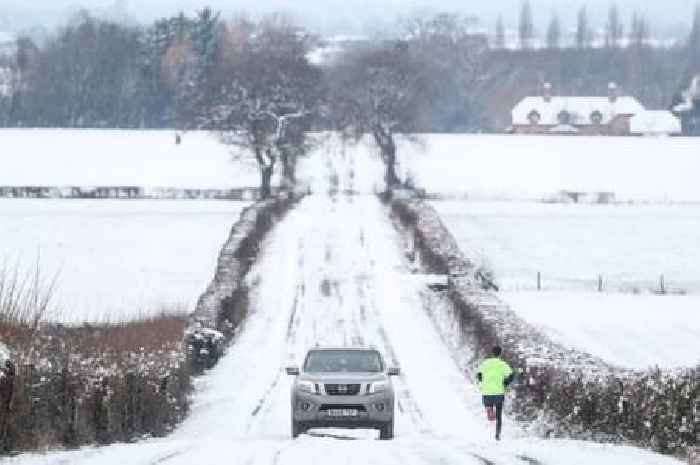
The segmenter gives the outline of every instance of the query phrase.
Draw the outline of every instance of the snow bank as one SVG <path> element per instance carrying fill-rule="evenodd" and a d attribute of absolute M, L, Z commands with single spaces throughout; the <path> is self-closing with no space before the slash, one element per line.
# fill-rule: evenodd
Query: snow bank
<path fill-rule="evenodd" d="M 255 160 L 246 152 L 220 143 L 215 134 L 203 132 L 185 133 L 179 146 L 175 144 L 174 131 L 33 129 L 0 129 L 0 136 L 0 186 L 121 186 L 199 188 L 225 189 L 235 187 L 255 187 L 259 185 L 259 173 Z"/>
<path fill-rule="evenodd" d="M 443 196 L 521 199 L 540 199 L 553 196 L 563 190 L 586 192 L 613 192 L 618 200 L 628 200 L 671 202 L 700 202 L 700 185 L 694 174 L 700 171 L 700 138 L 639 138 L 488 135 L 427 135 L 422 137 L 422 144 L 402 143 L 399 149 L 399 167 L 403 177 L 409 176 L 418 187 L 425 188 L 429 193 Z"/>

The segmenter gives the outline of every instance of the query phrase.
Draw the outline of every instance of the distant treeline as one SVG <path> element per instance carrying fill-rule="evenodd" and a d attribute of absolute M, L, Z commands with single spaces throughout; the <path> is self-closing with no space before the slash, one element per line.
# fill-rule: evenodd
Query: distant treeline
<path fill-rule="evenodd" d="M 200 128 L 225 129 L 232 125 L 232 107 L 251 109 L 259 99 L 254 93 L 265 92 L 276 102 L 275 116 L 304 113 L 306 127 L 329 128 L 348 119 L 338 111 L 353 111 L 347 105 L 347 95 L 339 105 L 332 80 L 338 80 L 338 72 L 360 48 L 388 47 L 388 41 L 356 41 L 343 44 L 343 51 L 324 61 L 309 62 L 310 53 L 323 45 L 323 41 L 279 15 L 254 22 L 240 17 L 226 21 L 207 7 L 192 16 L 179 15 L 157 21 L 145 27 L 117 23 L 95 17 L 86 12 L 79 13 L 40 46 L 27 37 L 18 38 L 15 55 L 0 59 L 0 94 L 0 127 Z M 421 98 L 411 100 L 410 110 L 419 110 L 421 116 L 407 125 L 395 122 L 398 131 L 463 132 L 500 131 L 509 125 L 510 109 L 525 95 L 538 95 L 542 83 L 549 80 L 560 94 L 604 95 L 608 82 L 615 81 L 626 94 L 633 95 L 649 108 L 670 108 L 700 69 L 700 8 L 696 11 L 689 40 L 672 47 L 661 47 L 649 40 L 649 24 L 639 15 L 626 32 L 612 8 L 604 44 L 593 47 L 585 10 L 579 12 L 577 39 L 572 46 L 562 48 L 557 17 L 552 19 L 545 46 L 533 47 L 532 11 L 524 4 L 519 27 L 520 48 L 504 48 L 503 25 L 500 21 L 495 38 L 476 32 L 475 18 L 446 14 L 406 21 L 403 39 L 391 43 L 411 57 L 411 68 L 395 55 L 384 55 L 383 68 L 396 66 L 413 75 L 414 80 L 397 83 Z M 367 86 L 391 72 L 361 76 Z M 392 107 L 410 109 L 400 102 Z"/>

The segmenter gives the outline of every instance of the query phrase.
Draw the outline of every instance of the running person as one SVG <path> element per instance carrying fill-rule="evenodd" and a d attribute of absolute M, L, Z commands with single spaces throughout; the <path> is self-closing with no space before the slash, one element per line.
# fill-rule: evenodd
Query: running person
<path fill-rule="evenodd" d="M 502 424 L 502 413 L 504 404 L 506 387 L 514 380 L 514 374 L 512 369 L 506 362 L 501 359 L 502 349 L 497 346 L 492 349 L 492 356 L 484 360 L 481 364 L 478 371 L 477 376 L 483 398 L 483 404 L 486 408 L 489 420 L 496 420 L 496 440 L 500 440 Z"/>

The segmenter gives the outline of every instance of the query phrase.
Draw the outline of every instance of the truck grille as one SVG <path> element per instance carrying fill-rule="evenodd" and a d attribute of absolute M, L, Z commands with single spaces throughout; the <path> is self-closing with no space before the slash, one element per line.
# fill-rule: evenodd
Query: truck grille
<path fill-rule="evenodd" d="M 361 413 L 368 411 L 364 405 L 344 404 L 323 404 L 319 407 L 319 411 L 323 412 L 334 409 L 341 409 L 356 410 Z"/>
<path fill-rule="evenodd" d="M 361 384 L 325 384 L 324 387 L 327 395 L 335 395 L 352 396 L 360 394 Z"/>

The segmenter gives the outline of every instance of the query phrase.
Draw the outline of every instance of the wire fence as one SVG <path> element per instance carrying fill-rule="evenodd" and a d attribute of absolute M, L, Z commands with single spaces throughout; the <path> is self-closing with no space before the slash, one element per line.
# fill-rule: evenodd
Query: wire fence
<path fill-rule="evenodd" d="M 548 273 L 544 271 L 538 271 L 526 276 L 507 276 L 497 279 L 500 289 L 507 291 L 564 291 L 587 292 L 664 295 L 700 295 L 700 279 L 694 280 L 679 278 L 661 273 L 655 276 L 643 277 L 635 276 L 597 274 L 592 274 L 588 277 L 577 277 L 565 276 L 555 273 Z"/>

